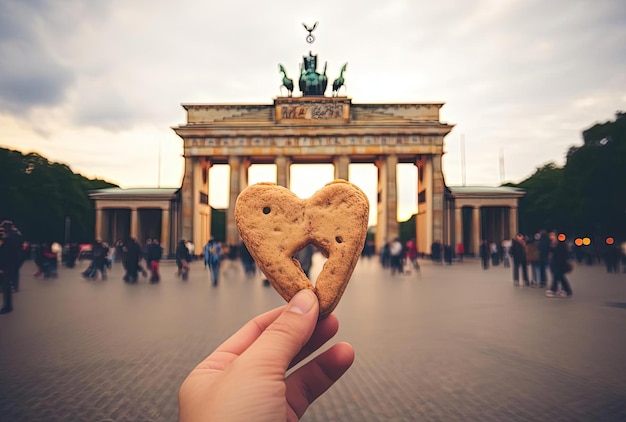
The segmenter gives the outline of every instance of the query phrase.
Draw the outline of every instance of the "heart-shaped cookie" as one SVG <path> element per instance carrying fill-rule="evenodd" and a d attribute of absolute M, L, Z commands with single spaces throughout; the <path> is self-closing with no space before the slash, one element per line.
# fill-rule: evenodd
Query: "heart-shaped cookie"
<path fill-rule="evenodd" d="M 272 183 L 258 183 L 243 190 L 237 199 L 235 209 L 236 224 L 243 240 L 260 269 L 283 298 L 288 301 L 300 290 L 308 288 L 316 292 L 320 305 L 320 319 L 325 318 L 334 310 L 345 289 L 363 248 L 367 231 L 369 204 L 367 197 L 357 186 L 344 180 L 336 180 L 329 183 L 309 198 L 302 200 L 289 190 Z M 293 256 L 308 244 L 316 246 L 327 258 L 314 286 L 304 273 L 299 263 Z"/>

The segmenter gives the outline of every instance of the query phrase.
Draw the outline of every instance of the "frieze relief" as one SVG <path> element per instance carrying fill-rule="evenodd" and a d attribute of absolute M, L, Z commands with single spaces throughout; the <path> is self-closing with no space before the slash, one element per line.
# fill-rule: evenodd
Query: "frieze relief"
<path fill-rule="evenodd" d="M 273 148 L 296 147 L 334 147 L 349 146 L 406 145 L 418 146 L 422 145 L 426 146 L 431 145 L 443 145 L 443 136 L 421 135 L 423 136 L 330 136 L 308 137 L 251 137 L 253 138 L 241 137 L 201 138 L 189 138 L 184 141 L 187 147 L 240 148 Z"/>
<path fill-rule="evenodd" d="M 330 120 L 346 120 L 350 104 L 342 102 L 332 102 L 328 101 L 318 102 L 312 102 L 308 101 L 304 103 L 297 103 L 281 104 L 277 105 L 277 111 L 276 115 L 279 122 L 284 121 L 298 121 L 307 120 L 311 121 Z"/>

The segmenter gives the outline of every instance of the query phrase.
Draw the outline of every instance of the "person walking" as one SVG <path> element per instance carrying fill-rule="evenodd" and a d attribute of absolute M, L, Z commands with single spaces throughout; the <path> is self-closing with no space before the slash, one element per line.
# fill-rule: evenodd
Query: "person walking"
<path fill-rule="evenodd" d="M 538 287 L 540 282 L 540 255 L 538 242 L 540 237 L 539 233 L 537 233 L 534 238 L 529 240 L 526 246 L 526 255 L 527 261 L 530 266 L 530 283 L 531 287 Z"/>
<path fill-rule="evenodd" d="M 411 265 L 413 270 L 417 271 L 421 270 L 417 259 L 418 254 L 417 247 L 414 237 L 406 242 L 406 259 Z"/>
<path fill-rule="evenodd" d="M 256 265 L 254 260 L 249 250 L 243 242 L 239 247 L 240 259 L 241 259 L 245 274 L 250 277 L 255 275 L 256 271 Z M 204 266 L 208 265 L 208 263 Z"/>
<path fill-rule="evenodd" d="M 519 286 L 519 273 L 520 267 L 522 272 L 523 286 L 529 286 L 529 281 L 528 277 L 526 253 L 526 243 L 523 235 L 518 233 L 512 241 L 511 252 L 512 257 L 513 261 L 513 278 L 515 286 Z"/>
<path fill-rule="evenodd" d="M 181 277 L 183 281 L 187 281 L 188 277 L 189 270 L 190 254 L 184 240 L 181 239 L 178 244 L 175 253 L 176 262 L 178 270 L 177 275 Z"/>
<path fill-rule="evenodd" d="M 5 314 L 13 311 L 12 298 L 13 289 L 19 276 L 19 268 L 21 264 L 22 248 L 22 241 L 21 234 L 11 221 L 5 220 L 0 225 L 0 282 L 2 285 L 3 301 L 3 305 L 0 309 L 0 314 Z"/>
<path fill-rule="evenodd" d="M 401 274 L 403 273 L 403 267 L 402 256 L 403 248 L 402 244 L 399 239 L 400 238 L 395 238 L 391 244 L 389 249 L 390 257 L 391 274 L 393 275 L 397 272 Z"/>
<path fill-rule="evenodd" d="M 489 242 L 487 240 L 483 240 L 479 247 L 479 252 L 483 269 L 486 270 L 489 268 L 490 250 Z"/>
<path fill-rule="evenodd" d="M 548 234 L 545 229 L 539 232 L 540 236 L 538 243 L 539 252 L 540 256 L 539 266 L 540 276 L 540 287 L 545 288 L 547 284 L 547 268 L 549 264 L 550 240 Z"/>
<path fill-rule="evenodd" d="M 151 274 L 150 279 L 150 283 L 158 283 L 160 280 L 159 268 L 161 257 L 162 259 L 163 250 L 158 239 L 154 238 L 151 242 L 147 248 L 146 253 L 146 262 Z"/>
<path fill-rule="evenodd" d="M 99 239 L 96 239 L 92 246 L 92 262 L 88 267 L 82 274 L 83 278 L 88 279 L 96 279 L 97 277 L 98 271 L 100 271 L 102 280 L 106 280 L 106 270 L 105 266 L 106 262 L 106 256 L 107 250 Z"/>
<path fill-rule="evenodd" d="M 550 269 L 553 275 L 553 279 L 550 289 L 545 293 L 548 298 L 563 297 L 570 298 L 573 294 L 571 286 L 565 275 L 567 272 L 571 271 L 571 265 L 568 259 L 568 251 L 565 243 L 558 240 L 556 232 L 549 232 L 550 246 Z M 557 294 L 559 282 L 563 291 L 563 294 Z"/>
<path fill-rule="evenodd" d="M 125 282 L 130 283 L 136 283 L 138 278 L 139 262 L 141 255 L 141 247 L 134 238 L 130 237 L 124 242 L 123 251 L 123 264 L 126 271 L 124 278 L 123 278 Z"/>
<path fill-rule="evenodd" d="M 460 241 L 457 245 L 456 250 L 456 255 L 457 259 L 459 262 L 463 262 L 463 258 L 465 251 L 464 244 L 461 242 Z"/>
<path fill-rule="evenodd" d="M 204 254 L 205 262 L 207 263 L 211 273 L 211 278 L 213 286 L 217 286 L 219 279 L 219 274 L 220 262 L 222 257 L 223 251 L 220 243 L 211 237 L 207 243 L 204 248 Z"/>

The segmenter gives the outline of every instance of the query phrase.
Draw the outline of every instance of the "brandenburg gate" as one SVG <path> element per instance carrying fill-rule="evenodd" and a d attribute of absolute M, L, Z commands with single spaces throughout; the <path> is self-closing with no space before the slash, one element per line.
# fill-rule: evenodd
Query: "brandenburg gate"
<path fill-rule="evenodd" d="M 181 189 L 134 190 L 108 189 L 90 194 L 96 206 L 96 238 L 106 237 L 111 241 L 121 237 L 153 237 L 161 240 L 166 254 L 174 250 L 178 240 L 192 241 L 199 252 L 211 236 L 212 209 L 209 203 L 209 169 L 215 165 L 228 165 L 230 170 L 228 186 L 223 186 L 229 193 L 229 205 L 226 211 L 226 245 L 235 248 L 241 244 L 234 218 L 235 203 L 239 194 L 248 184 L 248 169 L 255 164 L 275 164 L 277 184 L 290 188 L 290 165 L 295 164 L 333 164 L 335 178 L 349 180 L 358 186 L 363 180 L 350 180 L 350 163 L 375 165 L 377 169 L 377 199 L 369 208 L 377 211 L 375 248 L 378 253 L 384 244 L 400 236 L 397 218 L 398 191 L 396 166 L 402 162 L 417 166 L 417 211 L 414 236 L 419 253 L 431 255 L 433 244 L 464 247 L 464 253 L 478 254 L 480 241 L 510 239 L 517 231 L 517 205 L 523 191 L 514 188 L 450 187 L 445 185 L 442 164 L 445 137 L 454 127 L 440 120 L 441 103 L 404 103 L 356 104 L 346 96 L 340 96 L 347 64 L 342 65 L 339 75 L 332 83 L 332 96 L 325 96 L 328 83 L 325 64 L 321 73 L 317 71 L 317 56 L 309 52 L 301 62 L 298 83 L 302 96 L 293 97 L 294 83 L 282 64 L 279 68 L 287 94 L 276 97 L 271 104 L 182 104 L 187 113 L 186 123 L 172 128 L 183 141 L 184 171 Z M 313 43 L 316 24 L 305 28 L 308 32 L 307 42 Z"/>
<path fill-rule="evenodd" d="M 349 179 L 349 164 L 354 163 L 371 163 L 378 168 L 377 223 L 375 239 L 376 249 L 399 235 L 399 226 L 397 220 L 397 185 L 396 166 L 400 163 L 411 163 L 418 167 L 417 186 L 425 197 L 424 212 L 419 214 L 416 226 L 416 237 L 419 251 L 429 253 L 432 242 L 444 240 L 444 204 L 445 188 L 442 166 L 444 138 L 454 126 L 439 121 L 442 103 L 353 104 L 351 98 L 338 96 L 305 95 L 301 97 L 278 97 L 269 105 L 213 104 L 183 104 L 188 116 L 186 124 L 172 128 L 184 141 L 184 173 L 181 191 L 180 233 L 183 239 L 192 239 L 195 245 L 204 245 L 210 236 L 211 210 L 208 203 L 209 191 L 209 169 L 215 164 L 226 164 L 230 166 L 229 191 L 229 205 L 226 215 L 226 244 L 237 246 L 240 242 L 234 219 L 234 207 L 237 196 L 248 185 L 248 168 L 254 164 L 276 164 L 276 184 L 290 188 L 290 164 L 334 164 L 334 178 Z M 360 180 L 349 180 L 357 185 Z"/>

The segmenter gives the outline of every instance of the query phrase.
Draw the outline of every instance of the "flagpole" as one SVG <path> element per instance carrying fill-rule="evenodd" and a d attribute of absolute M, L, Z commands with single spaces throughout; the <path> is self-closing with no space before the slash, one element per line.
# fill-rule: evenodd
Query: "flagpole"
<path fill-rule="evenodd" d="M 161 140 L 159 140 L 158 155 L 158 188 L 162 187 L 161 186 L 161 144 L 162 144 Z"/>
<path fill-rule="evenodd" d="M 461 134 L 461 162 L 462 182 L 462 186 L 466 186 L 466 173 L 465 152 L 465 138 L 464 134 Z"/>

